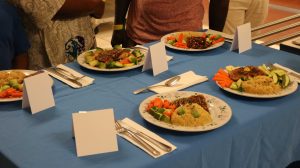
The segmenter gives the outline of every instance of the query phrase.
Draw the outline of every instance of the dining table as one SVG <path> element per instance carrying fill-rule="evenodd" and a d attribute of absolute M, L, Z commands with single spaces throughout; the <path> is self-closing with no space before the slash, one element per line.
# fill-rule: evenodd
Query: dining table
<path fill-rule="evenodd" d="M 270 62 L 279 64 L 300 72 L 300 56 L 298 55 L 274 49 L 253 43 L 251 49 L 241 53 L 230 50 L 231 43 L 226 42 L 221 46 L 211 50 L 194 52 L 182 51 L 166 48 L 167 55 L 172 56 L 172 60 L 168 62 L 168 70 L 156 76 L 149 70 L 142 72 L 142 67 L 120 72 L 105 72 L 90 70 L 80 66 L 76 61 L 64 65 L 95 79 L 93 84 L 79 89 L 74 89 L 58 80 L 53 78 L 54 82 L 52 88 L 56 106 L 32 115 L 28 109 L 22 109 L 22 101 L 8 102 L 0 102 L 0 167 L 45 168 L 97 168 L 101 167 L 110 168 L 159 168 L 170 167 L 175 168 L 190 167 L 213 168 L 282 168 L 295 161 L 300 160 L 300 88 L 288 95 L 274 98 L 266 98 L 246 97 L 228 92 L 220 88 L 212 79 L 216 72 L 227 65 L 240 66 L 252 65 L 256 66 Z M 133 90 L 158 83 L 169 78 L 192 70 L 199 75 L 207 76 L 209 80 L 183 89 L 183 91 L 192 91 L 215 96 L 228 104 L 232 111 L 232 117 L 224 126 L 208 131 L 190 132 L 171 130 L 154 125 L 142 118 L 139 112 L 139 106 L 142 101 L 155 94 L 154 92 L 146 92 L 139 94 L 133 94 Z M 114 112 L 114 116 L 116 120 L 122 119 L 127 117 L 175 145 L 177 149 L 158 158 L 154 158 L 121 137 L 117 136 L 118 151 L 81 157 L 77 157 L 75 141 L 72 135 L 72 114 L 81 111 L 90 111 L 111 108 Z M 155 41 L 144 46 L 151 46 L 159 41 Z"/>

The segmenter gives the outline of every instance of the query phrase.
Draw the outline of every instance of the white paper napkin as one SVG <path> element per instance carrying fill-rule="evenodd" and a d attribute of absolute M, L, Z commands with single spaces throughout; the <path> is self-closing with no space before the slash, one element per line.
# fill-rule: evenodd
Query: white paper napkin
<path fill-rule="evenodd" d="M 291 72 L 300 76 L 300 73 L 297 72 L 289 68 L 283 66 L 277 63 L 275 63 L 272 65 L 278 68 L 282 69 L 288 72 L 288 73 L 292 73 Z M 290 75 L 290 76 L 292 79 L 293 80 L 298 82 L 299 84 L 300 82 L 300 78 L 295 77 Z"/>
<path fill-rule="evenodd" d="M 189 71 L 184 73 L 178 76 L 182 77 L 181 78 L 177 84 L 171 87 L 160 86 L 152 88 L 149 89 L 157 93 L 163 93 L 168 92 L 181 90 L 185 88 L 189 87 L 193 85 L 207 81 L 209 79 L 205 76 L 201 76 L 196 74 L 192 71 Z M 165 80 L 159 83 L 155 84 L 156 85 L 164 85 L 167 80 L 170 80 L 168 79 Z M 153 84 L 152 86 L 154 86 Z"/>
<path fill-rule="evenodd" d="M 125 127 L 130 127 L 135 129 L 136 130 L 140 131 L 149 136 L 172 147 L 172 151 L 171 152 L 176 149 L 177 147 L 172 144 L 166 140 L 162 138 L 156 134 L 138 124 L 132 120 L 128 118 L 124 118 L 120 124 Z M 156 156 L 153 155 L 141 146 L 138 144 L 133 140 L 127 136 L 123 134 L 117 134 L 132 143 L 143 150 L 150 155 L 155 158 L 157 158 L 170 152 L 166 152 L 162 150 L 154 145 L 153 145 L 149 142 L 147 140 L 143 139 L 144 140 L 150 144 L 161 153 L 160 155 Z"/>
<path fill-rule="evenodd" d="M 67 80 L 51 72 L 46 70 L 47 73 L 53 77 L 61 81 L 74 88 L 79 88 L 87 86 L 93 83 L 94 79 L 90 77 L 86 76 L 78 80 L 82 85 L 81 87 L 76 84 L 74 84 L 74 83 Z M 75 76 L 79 77 L 83 76 L 83 75 L 73 69 L 61 64 L 60 64 L 56 66 L 67 71 L 71 73 Z"/>

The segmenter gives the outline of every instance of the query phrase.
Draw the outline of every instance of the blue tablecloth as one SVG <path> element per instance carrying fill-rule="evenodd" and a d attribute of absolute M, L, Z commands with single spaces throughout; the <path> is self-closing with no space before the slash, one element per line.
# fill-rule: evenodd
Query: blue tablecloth
<path fill-rule="evenodd" d="M 260 167 L 267 168 L 281 168 L 296 160 L 300 160 L 300 112 L 299 108 L 300 98 L 300 89 L 288 96 L 274 99 L 257 99 L 238 96 L 221 90 L 212 80 L 186 89 L 185 90 L 201 92 L 221 98 L 231 106 L 233 115 L 229 123 L 218 129 L 203 133 L 187 133 L 168 130 L 151 125 L 141 118 L 138 111 L 140 102 L 155 93 L 150 92 L 137 95 L 132 94 L 132 90 L 156 83 L 172 76 L 192 70 L 198 74 L 207 76 L 211 79 L 218 69 L 227 65 L 258 65 L 269 62 L 276 62 L 300 72 L 300 57 L 295 55 L 254 44 L 252 49 L 241 54 L 229 51 L 229 43 L 214 50 L 203 52 L 181 52 L 168 49 L 167 54 L 175 57 L 169 64 L 169 70 L 155 77 L 148 71 L 142 73 L 140 68 L 124 72 L 105 73 L 88 70 L 75 63 L 67 64 L 69 66 L 96 79 L 93 85 L 80 89 L 73 89 L 56 80 L 53 89 L 56 103 L 56 107 L 31 116 L 30 112 L 21 109 L 21 102 L 0 103 L 0 152 L 8 159 L 19 167 L 32 168 L 50 167 L 48 168 L 72 167 L 77 168 L 107 167 L 111 168 L 158 167 L 191 167 L 214 168 L 256 168 Z M 173 143 L 178 147 L 174 152 L 155 159 L 122 138 L 118 137 L 119 152 L 96 155 L 78 158 L 76 154 L 75 144 L 72 138 L 72 127 L 71 114 L 83 110 L 93 110 L 113 108 L 116 120 L 128 117 Z"/>

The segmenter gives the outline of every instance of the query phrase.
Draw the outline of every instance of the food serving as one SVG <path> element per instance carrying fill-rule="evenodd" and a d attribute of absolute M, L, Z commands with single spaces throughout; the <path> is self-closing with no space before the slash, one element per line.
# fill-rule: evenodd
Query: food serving
<path fill-rule="evenodd" d="M 174 48 L 178 48 L 182 49 L 199 51 L 208 49 L 214 45 L 218 46 L 222 45 L 224 42 L 224 37 L 218 34 L 212 34 L 203 32 L 176 32 L 178 33 L 174 33 L 164 36 L 164 38 L 162 38 L 167 46 L 171 46 Z M 219 43 L 220 45 L 215 45 L 218 44 Z"/>
<path fill-rule="evenodd" d="M 161 121 L 169 123 L 176 125 L 185 126 L 197 126 L 204 125 L 208 124 L 212 122 L 206 102 L 206 101 L 203 95 L 194 95 L 196 96 L 192 96 L 185 98 L 180 98 L 171 102 L 168 100 L 157 97 L 150 101 L 148 105 L 147 110 L 153 117 Z"/>
<path fill-rule="evenodd" d="M 214 75 L 213 80 L 221 87 L 228 91 L 232 90 L 236 91 L 240 93 L 245 93 L 244 95 L 252 97 L 260 97 L 259 94 L 263 98 L 283 96 L 294 92 L 297 87 L 286 72 L 281 69 L 272 69 L 268 68 L 265 64 L 258 66 L 250 66 L 252 65 L 240 67 L 228 66 L 224 69 L 220 68 L 216 74 Z"/>
<path fill-rule="evenodd" d="M 116 48 L 110 49 L 103 49 L 99 48 L 91 50 L 88 51 L 83 53 L 82 55 L 78 56 L 79 58 L 77 59 L 79 63 L 83 63 L 87 66 L 92 68 L 101 69 L 124 69 L 136 66 L 141 64 L 143 60 L 144 55 L 140 50 L 136 49 L 129 49 L 117 47 Z"/>
<path fill-rule="evenodd" d="M 22 97 L 23 85 L 23 79 L 24 79 L 26 75 L 22 72 L 17 70 L 12 70 L 14 71 L 0 71 L 0 99 L 9 98 L 17 98 Z"/>
<path fill-rule="evenodd" d="M 169 92 L 152 96 L 143 101 L 140 106 L 140 113 L 144 119 L 158 126 L 170 129 L 182 131 L 204 131 L 214 129 L 224 124 L 228 121 L 231 116 L 231 109 L 226 103 L 219 99 L 215 97 L 209 95 L 196 92 Z"/>

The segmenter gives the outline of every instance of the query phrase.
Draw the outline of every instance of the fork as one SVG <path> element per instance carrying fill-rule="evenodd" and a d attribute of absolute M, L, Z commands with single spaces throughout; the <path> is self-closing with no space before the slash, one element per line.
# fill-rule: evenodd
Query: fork
<path fill-rule="evenodd" d="M 130 130 L 122 126 L 121 125 L 117 120 L 115 123 L 116 131 L 121 134 L 125 134 L 126 135 L 132 139 L 137 143 L 140 145 L 155 156 L 161 155 L 160 154 L 160 152 L 158 151 L 142 139 L 133 132 Z"/>
<path fill-rule="evenodd" d="M 80 76 L 81 77 L 76 76 L 70 72 L 62 68 L 57 67 L 53 67 L 55 70 L 61 72 L 59 73 L 63 73 L 63 74 L 72 78 L 75 80 L 79 80 L 87 76 L 84 75 Z"/>

